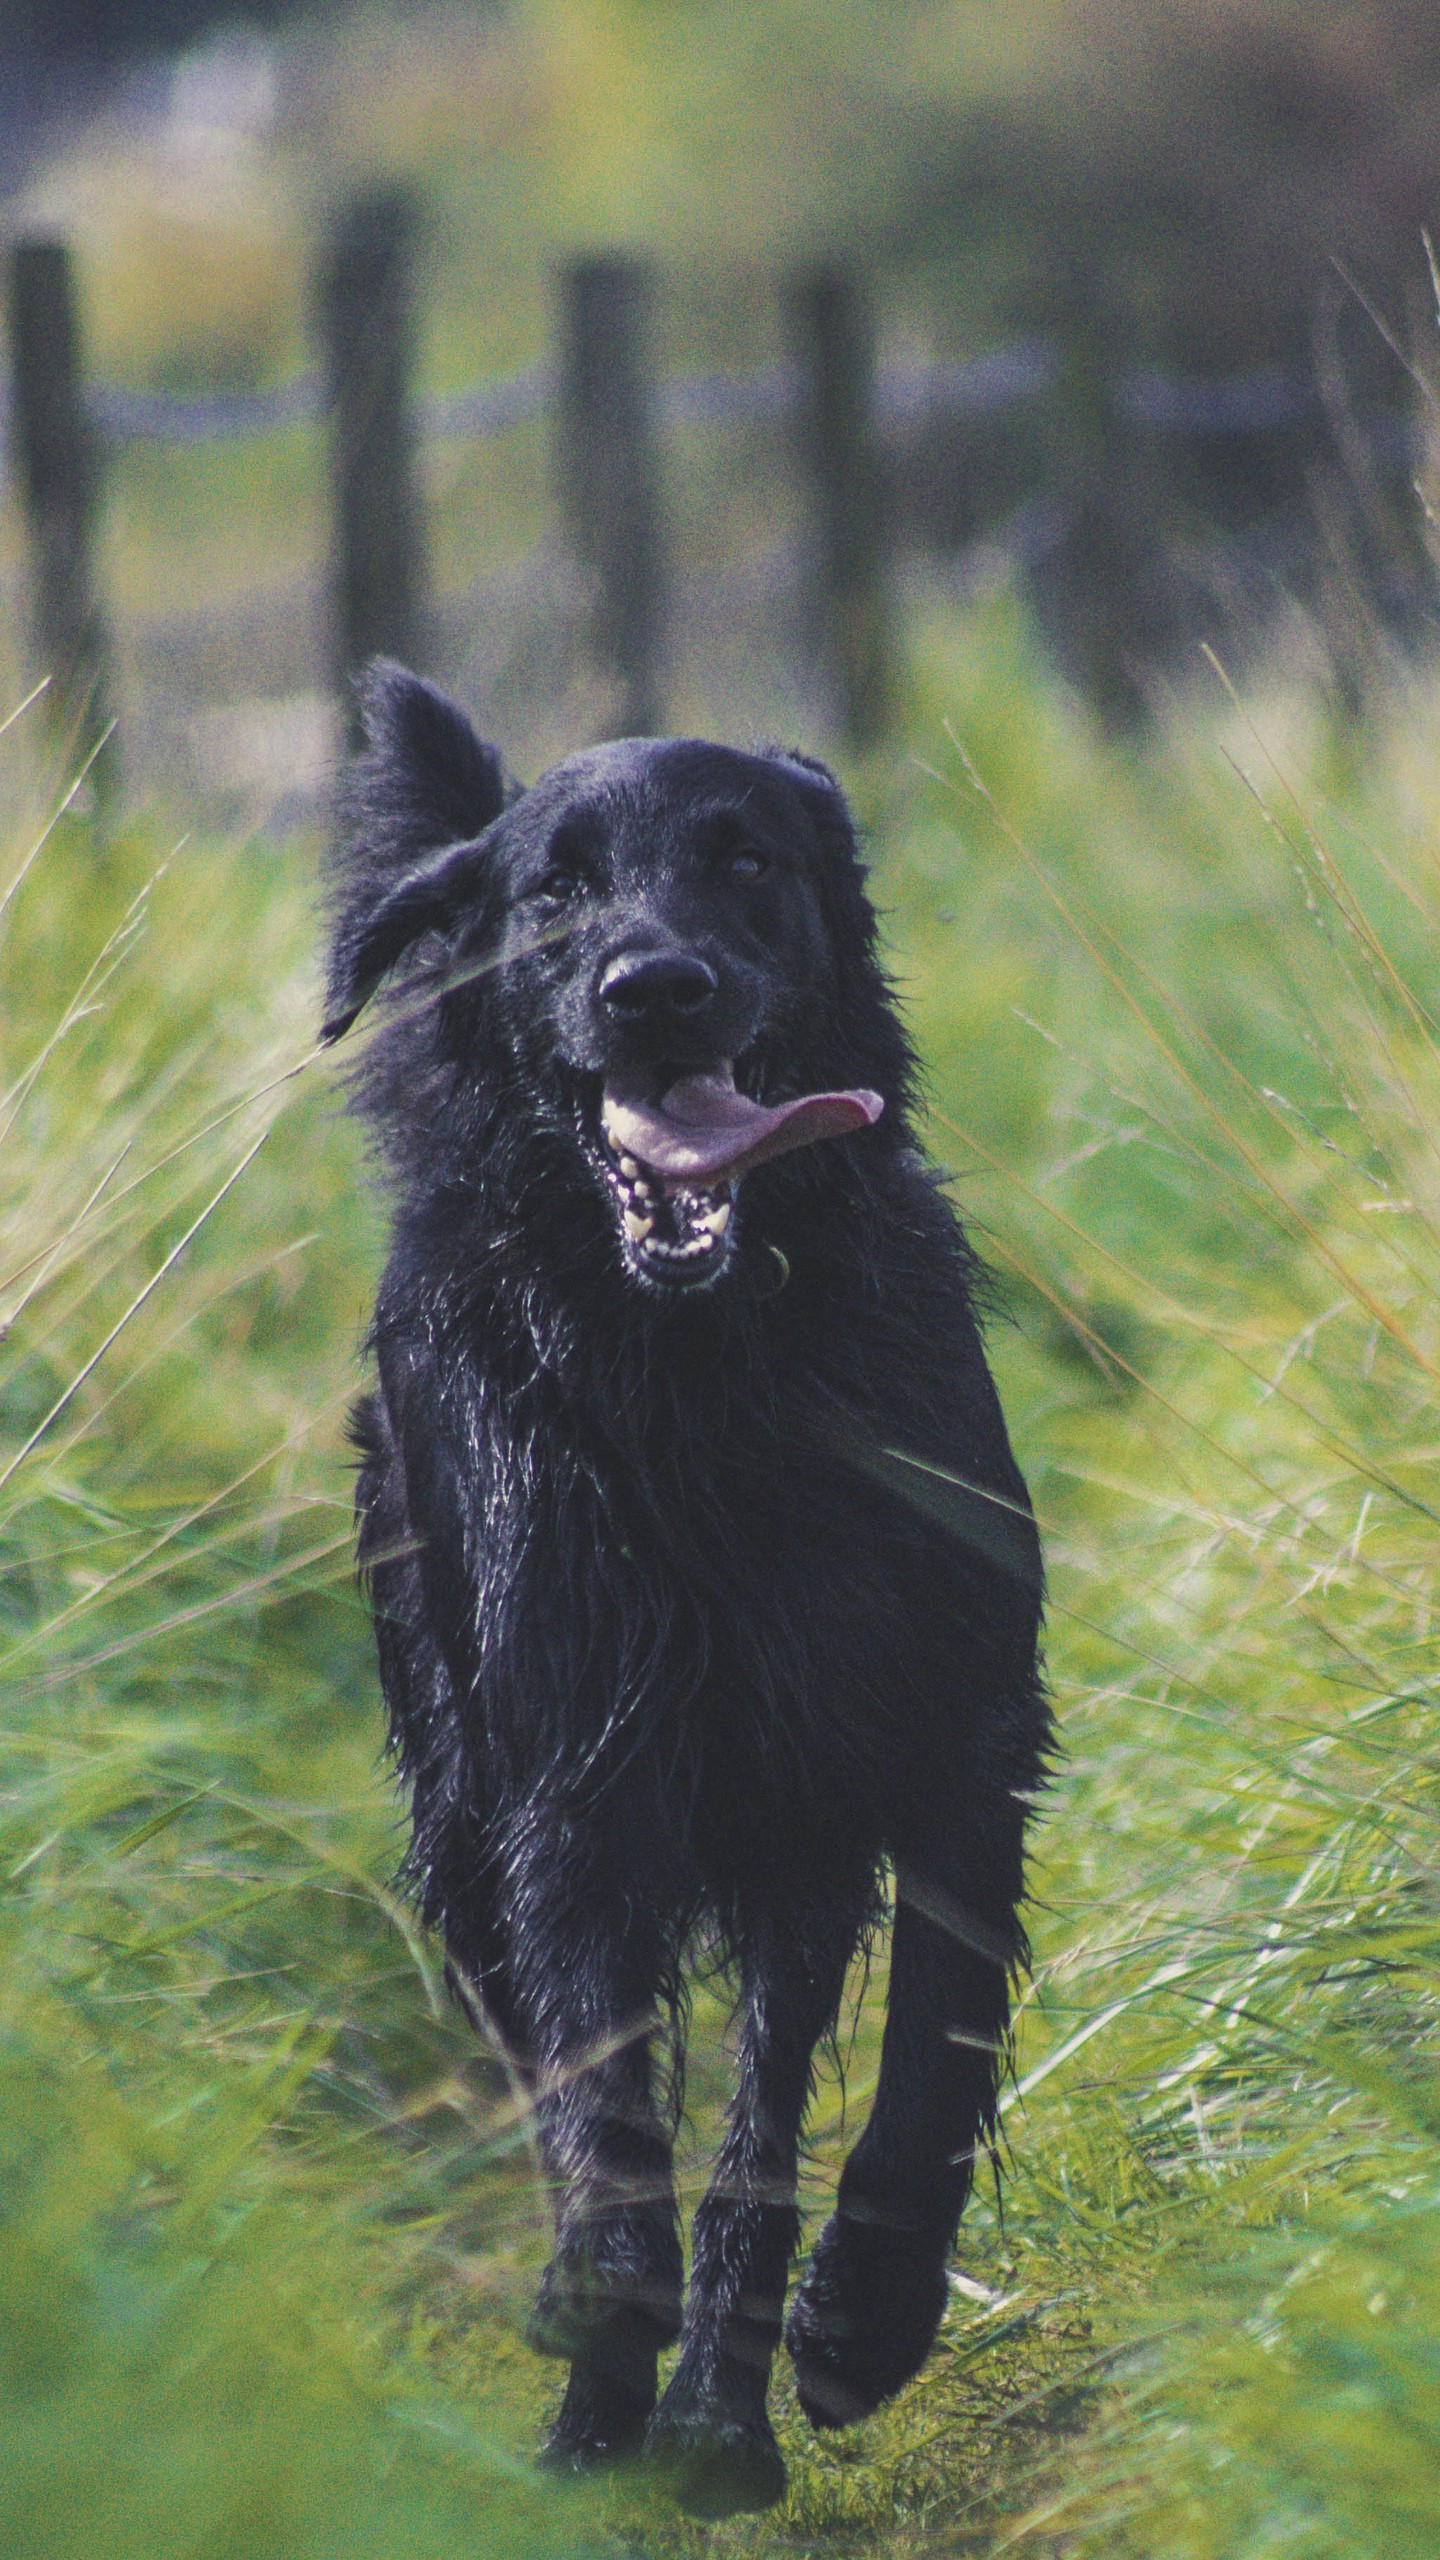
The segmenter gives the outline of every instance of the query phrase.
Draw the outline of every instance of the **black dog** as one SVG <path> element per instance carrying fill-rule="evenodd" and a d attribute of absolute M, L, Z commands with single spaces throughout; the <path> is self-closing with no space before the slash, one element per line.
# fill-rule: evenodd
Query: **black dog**
<path fill-rule="evenodd" d="M 785 2486 L 765 2395 L 797 2233 L 797 2151 L 816 2045 L 834 2028 L 849 1962 L 879 1918 L 887 1861 L 897 1896 L 879 2092 L 785 2328 L 803 2408 L 822 2427 L 867 2414 L 919 2369 L 946 2304 L 946 2264 L 978 2151 L 993 2134 L 1028 1814 L 1046 1757 L 1036 1533 L 979 1342 L 967 1244 L 911 1136 L 912 1060 L 882 977 L 854 833 L 835 780 L 806 757 L 685 741 L 617 743 L 576 755 L 518 794 L 455 706 L 398 667 L 377 666 L 366 685 L 368 750 L 350 779 L 325 1032 L 338 1038 L 398 962 L 408 963 L 357 1077 L 394 1189 L 394 1242 L 374 1321 L 379 1390 L 360 1407 L 359 1520 L 394 1742 L 413 1801 L 413 1872 L 462 1996 L 484 2006 L 532 2085 L 559 2233 L 533 2318 L 533 2343 L 572 2365 L 548 2456 L 574 2468 L 644 2445 L 699 2515 L 769 2503 Z M 717 1945 L 738 1978 L 736 2093 L 714 2183 L 696 2215 L 687 2292 L 670 2169 L 685 1955 Z M 657 2408 L 657 2354 L 679 2336 L 680 2358 Z"/>

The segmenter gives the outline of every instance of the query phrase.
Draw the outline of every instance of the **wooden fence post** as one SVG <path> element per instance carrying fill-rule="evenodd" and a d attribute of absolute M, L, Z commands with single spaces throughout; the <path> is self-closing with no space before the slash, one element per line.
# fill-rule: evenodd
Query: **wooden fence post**
<path fill-rule="evenodd" d="M 354 200 L 338 224 L 320 282 L 319 309 L 324 341 L 325 388 L 331 427 L 334 496 L 333 663 L 337 687 L 348 704 L 352 677 L 377 652 L 415 664 L 425 658 L 425 554 L 409 393 L 413 359 L 413 265 L 417 222 L 413 200 L 404 189 L 385 187 Z"/>
<path fill-rule="evenodd" d="M 30 640 L 37 674 L 51 678 L 47 701 L 50 726 L 70 752 L 89 755 L 106 735 L 108 649 L 104 621 L 94 590 L 91 544 L 99 482 L 98 452 L 84 403 L 80 329 L 72 257 L 62 237 L 39 234 L 18 238 L 10 252 L 7 299 L 13 397 L 12 447 L 31 550 Z M 106 746 L 91 767 L 92 779 L 102 796 L 117 778 L 113 747 Z"/>
<path fill-rule="evenodd" d="M 1051 477 L 1061 516 L 1056 537 L 1028 574 L 1040 623 L 1065 673 L 1077 684 L 1104 728 L 1117 735 L 1143 728 L 1151 717 L 1151 670 L 1162 663 L 1172 629 L 1164 586 L 1154 436 L 1122 416 L 1118 392 L 1125 341 L 1123 319 L 1103 260 L 1077 250 L 1063 279 L 1059 325 L 1060 376 L 1054 402 L 1056 438 Z"/>
<path fill-rule="evenodd" d="M 663 627 L 663 579 L 659 460 L 650 343 L 653 291 L 649 268 L 631 256 L 596 256 L 573 261 L 563 276 L 559 440 L 560 498 L 579 560 L 594 582 L 592 629 L 596 653 L 619 677 L 623 690 L 616 735 L 656 734 L 661 722 L 659 667 Z"/>
<path fill-rule="evenodd" d="M 797 421 L 799 462 L 809 498 L 816 550 L 814 608 L 819 644 L 831 670 L 842 734 L 861 749 L 876 742 L 888 726 L 893 704 L 893 654 L 885 580 L 886 526 L 875 430 L 875 333 L 869 298 L 858 278 L 838 265 L 823 261 L 796 273 L 786 294 L 786 317 L 801 384 Z"/>

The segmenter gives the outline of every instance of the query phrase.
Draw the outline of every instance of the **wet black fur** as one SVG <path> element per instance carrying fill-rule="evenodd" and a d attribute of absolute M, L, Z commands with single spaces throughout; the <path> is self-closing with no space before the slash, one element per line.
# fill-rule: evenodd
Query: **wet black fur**
<path fill-rule="evenodd" d="M 882 1907 L 887 1865 L 898 1886 L 880 2089 L 784 2329 L 804 2407 L 819 2426 L 849 2422 L 897 2390 L 925 2358 L 946 2299 L 946 2257 L 994 2113 L 1020 1929 L 1023 1834 L 1045 1755 L 1038 1542 L 979 1340 L 971 1252 L 912 1135 L 912 1059 L 882 974 L 851 821 L 834 779 L 807 760 L 668 741 L 592 750 L 515 795 L 458 710 L 416 679 L 381 665 L 367 684 L 368 751 L 352 772 L 335 879 L 327 1030 L 337 1037 L 395 966 L 355 1082 L 389 1174 L 395 1236 L 373 1323 L 378 1386 L 359 1408 L 359 1520 L 393 1740 L 413 1808 L 412 1876 L 464 1996 L 482 2005 L 534 2086 L 559 2235 L 531 2325 L 534 2344 L 571 2362 L 549 2456 L 574 2467 L 645 2445 L 697 2513 L 765 2503 L 785 2480 L 764 2404 L 798 2226 L 795 2165 L 815 2046 L 834 2029 L 848 1961 Z M 834 1086 L 878 1088 L 887 1106 L 877 1127 L 763 1165 L 740 1184 L 729 1264 L 711 1288 L 682 1293 L 646 1282 L 622 1258 L 613 1203 L 578 1128 L 617 1046 L 595 991 L 607 954 L 700 947 L 720 974 L 722 1022 L 666 1054 L 682 1070 L 729 1055 L 761 1099 Z M 696 2215 L 687 2292 L 672 2184 L 668 2044 L 687 1958 L 703 1940 L 720 1949 L 737 1979 L 736 2092 L 714 2185 Z M 779 867 L 741 894 L 724 850 L 742 840 L 766 846 Z M 556 907 L 554 846 L 586 884 Z M 679 2336 L 681 2355 L 657 2409 L 657 2353 Z"/>

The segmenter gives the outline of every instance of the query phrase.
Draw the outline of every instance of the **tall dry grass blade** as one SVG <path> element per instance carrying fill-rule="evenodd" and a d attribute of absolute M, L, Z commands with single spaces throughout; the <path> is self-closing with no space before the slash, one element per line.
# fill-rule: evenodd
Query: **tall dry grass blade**
<path fill-rule="evenodd" d="M 260 1151 L 270 1133 L 268 1129 L 262 1133 L 168 1254 L 91 1356 L 0 1473 L 0 1491 L 11 1479 L 18 1468 L 32 1453 L 130 1322 L 153 1294 L 176 1262 Z"/>

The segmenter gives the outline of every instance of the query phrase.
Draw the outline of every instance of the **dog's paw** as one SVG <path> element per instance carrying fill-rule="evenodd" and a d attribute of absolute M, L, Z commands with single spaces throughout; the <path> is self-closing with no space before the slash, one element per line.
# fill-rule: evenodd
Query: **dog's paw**
<path fill-rule="evenodd" d="M 646 2460 L 665 2477 L 677 2507 L 700 2524 L 720 2524 L 725 2516 L 744 2516 L 784 2500 L 784 2462 L 768 2418 L 759 2424 L 701 2417 L 668 2422 L 662 2401 L 646 2431 Z"/>
<path fill-rule="evenodd" d="M 664 2478 L 681 2511 L 701 2522 L 715 2522 L 734 2514 L 763 2510 L 781 2501 L 786 2491 L 788 2474 L 765 2409 L 736 2413 L 719 2406 L 678 2404 L 668 2391 L 651 2419 L 645 2438 L 645 2458 Z"/>
<path fill-rule="evenodd" d="M 647 2420 L 655 2400 L 655 2364 L 651 2357 L 648 2386 L 637 2393 L 608 2373 L 583 2363 L 574 2364 L 561 2405 L 538 2457 L 539 2467 L 554 2476 L 582 2476 L 597 2469 L 638 2455 L 643 2447 Z"/>
<path fill-rule="evenodd" d="M 915 2375 L 930 2350 L 947 2302 L 946 2269 L 932 2242 L 881 2221 L 869 2222 L 836 2214 L 825 2224 L 786 2325 L 785 2341 L 795 2367 L 798 2398 L 808 2419 L 817 2429 L 847 2426 L 869 2415 Z"/>

